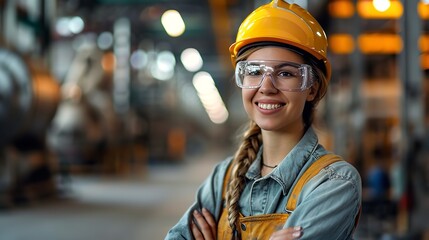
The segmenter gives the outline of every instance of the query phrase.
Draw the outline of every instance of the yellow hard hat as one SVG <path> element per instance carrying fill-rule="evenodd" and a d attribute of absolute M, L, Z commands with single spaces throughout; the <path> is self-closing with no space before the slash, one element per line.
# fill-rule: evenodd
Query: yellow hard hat
<path fill-rule="evenodd" d="M 328 82 L 331 74 L 331 67 L 327 57 L 327 49 L 328 43 L 326 35 L 323 29 L 314 17 L 306 10 L 295 4 L 290 4 L 281 0 L 274 0 L 270 3 L 262 6 L 253 11 L 242 23 L 238 31 L 235 43 L 231 45 L 229 49 L 233 65 L 235 66 L 238 53 L 244 47 L 250 44 L 262 42 L 273 42 L 290 45 L 302 50 L 310 54 L 323 63 L 325 69 L 321 69 L 325 72 Z"/>

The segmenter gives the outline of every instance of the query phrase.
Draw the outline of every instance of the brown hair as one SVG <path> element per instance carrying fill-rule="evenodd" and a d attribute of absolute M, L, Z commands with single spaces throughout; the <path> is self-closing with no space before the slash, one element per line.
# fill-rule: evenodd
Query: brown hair
<path fill-rule="evenodd" d="M 234 237 L 234 233 L 238 233 L 236 224 L 239 216 L 239 200 L 245 184 L 245 175 L 249 168 L 256 158 L 256 156 L 262 143 L 261 129 L 256 123 L 251 120 L 249 124 L 248 129 L 244 132 L 241 144 L 234 157 L 232 164 L 232 169 L 230 178 L 230 182 L 226 196 L 228 212 L 228 218 L 229 224 L 233 232 L 233 239 Z M 327 90 L 328 82 L 323 71 L 318 62 L 307 54 L 300 51 L 298 52 L 304 56 L 304 61 L 312 67 L 315 81 L 318 82 L 318 89 L 314 100 L 305 103 L 303 114 L 303 119 L 306 129 L 311 126 L 314 118 L 314 111 L 317 104 L 324 96 Z M 248 48 L 239 55 L 237 59 L 237 62 L 244 60 L 252 53 L 262 48 L 264 46 L 258 46 L 256 47 Z M 296 52 L 298 50 L 294 49 L 292 50 Z"/>

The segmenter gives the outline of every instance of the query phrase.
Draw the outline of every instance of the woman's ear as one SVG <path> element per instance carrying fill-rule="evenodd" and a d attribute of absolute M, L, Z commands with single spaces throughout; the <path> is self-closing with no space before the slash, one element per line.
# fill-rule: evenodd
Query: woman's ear
<path fill-rule="evenodd" d="M 319 88 L 319 82 L 317 81 L 315 81 L 311 87 L 310 86 L 309 92 L 307 96 L 307 101 L 313 101 L 315 98 L 318 92 Z"/>

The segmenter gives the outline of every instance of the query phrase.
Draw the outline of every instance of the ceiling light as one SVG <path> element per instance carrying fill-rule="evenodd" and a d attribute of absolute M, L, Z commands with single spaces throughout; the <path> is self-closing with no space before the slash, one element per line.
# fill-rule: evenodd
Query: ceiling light
<path fill-rule="evenodd" d="M 98 47 L 102 50 L 106 50 L 113 46 L 113 37 L 112 33 L 106 31 L 100 34 L 97 39 L 97 43 Z"/>
<path fill-rule="evenodd" d="M 155 64 L 152 65 L 150 70 L 153 77 L 159 80 L 165 81 L 170 79 L 173 78 L 175 65 L 176 63 L 174 55 L 169 51 L 163 51 L 157 54 Z"/>
<path fill-rule="evenodd" d="M 203 61 L 200 54 L 197 49 L 191 48 L 187 48 L 189 49 L 185 49 L 181 54 L 181 61 L 184 66 L 187 70 L 191 72 L 195 72 L 201 69 L 202 65 L 203 65 Z"/>
<path fill-rule="evenodd" d="M 161 22 L 165 30 L 169 36 L 173 37 L 177 37 L 183 34 L 185 30 L 185 25 L 183 20 L 179 12 L 175 10 L 169 10 L 165 12 L 164 13 L 161 18 Z"/>
<path fill-rule="evenodd" d="M 81 32 L 84 28 L 84 22 L 81 17 L 76 16 L 72 18 L 71 18 L 69 22 L 69 29 L 73 34 L 77 34 Z"/>
<path fill-rule="evenodd" d="M 147 53 L 140 49 L 135 51 L 131 54 L 130 60 L 131 66 L 135 69 L 142 69 L 146 66 L 148 62 L 148 58 Z"/>
<path fill-rule="evenodd" d="M 229 114 L 222 99 L 216 86 L 213 79 L 209 73 L 205 72 L 199 72 L 194 75 L 193 80 L 193 84 L 198 94 L 198 96 L 211 121 L 216 124 L 220 124 L 225 122 L 228 118 Z"/>
<path fill-rule="evenodd" d="M 390 4 L 391 6 L 390 0 L 373 0 L 373 5 L 375 9 L 381 12 L 385 12 L 388 8 L 389 10 Z"/>
<path fill-rule="evenodd" d="M 62 17 L 57 20 L 55 28 L 57 32 L 60 36 L 71 36 L 72 34 L 69 29 L 68 27 L 69 25 L 69 19 L 66 17 Z"/>

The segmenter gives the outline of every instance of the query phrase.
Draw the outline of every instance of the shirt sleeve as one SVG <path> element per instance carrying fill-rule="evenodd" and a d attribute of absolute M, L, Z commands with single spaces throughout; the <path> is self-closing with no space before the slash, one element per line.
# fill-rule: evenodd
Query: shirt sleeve
<path fill-rule="evenodd" d="M 216 221 L 218 221 L 222 207 L 222 193 L 223 181 L 227 167 L 232 158 L 229 158 L 216 165 L 213 171 L 197 190 L 195 202 L 191 205 L 181 218 L 177 224 L 170 229 L 165 238 L 165 240 L 194 239 L 192 233 L 190 229 L 190 222 L 192 219 L 192 212 L 195 210 L 201 211 L 202 208 L 206 208 L 211 213 L 214 215 Z"/>
<path fill-rule="evenodd" d="M 285 224 L 285 228 L 295 226 L 301 226 L 303 230 L 302 240 L 309 239 L 352 239 L 355 226 L 355 220 L 360 211 L 361 201 L 361 181 L 359 173 L 353 167 L 349 166 L 346 172 L 339 173 L 329 167 L 323 170 L 323 172 L 310 181 L 304 188 L 299 200 L 298 205 Z M 308 184 L 310 190 L 304 191 Z"/>

